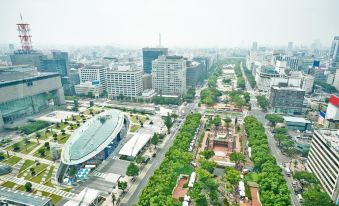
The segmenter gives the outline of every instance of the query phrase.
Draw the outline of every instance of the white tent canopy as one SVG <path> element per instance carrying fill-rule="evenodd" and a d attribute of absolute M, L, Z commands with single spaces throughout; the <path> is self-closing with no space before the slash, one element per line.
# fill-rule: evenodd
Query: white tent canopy
<path fill-rule="evenodd" d="M 135 157 L 140 151 L 147 143 L 151 138 L 153 134 L 149 133 L 137 133 L 123 146 L 119 152 L 120 155 L 123 155 Z"/>

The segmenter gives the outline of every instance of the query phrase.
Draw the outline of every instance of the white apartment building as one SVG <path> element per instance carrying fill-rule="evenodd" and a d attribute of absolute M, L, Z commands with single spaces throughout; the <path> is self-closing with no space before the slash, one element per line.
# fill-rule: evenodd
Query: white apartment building
<path fill-rule="evenodd" d="M 136 98 L 134 97 L 140 96 L 143 90 L 143 82 L 142 78 L 143 72 L 141 68 L 137 68 L 136 66 L 132 65 L 113 65 L 111 68 L 107 69 L 106 74 L 106 81 L 108 97 L 111 98 L 115 98 L 119 96 L 119 95 L 123 95 L 125 97 Z"/>
<path fill-rule="evenodd" d="M 324 189 L 335 203 L 338 204 L 339 202 L 339 148 L 339 130 L 321 129 L 316 131 L 315 129 L 308 158 L 306 167 L 310 172 L 314 173 L 319 180 L 322 185 Z"/>
<path fill-rule="evenodd" d="M 102 65 L 89 65 L 78 69 L 79 71 L 80 82 L 91 82 L 97 80 L 101 81 L 100 82 L 100 83 L 104 89 L 106 88 L 105 75 L 107 68 Z"/>
<path fill-rule="evenodd" d="M 186 69 L 187 71 L 186 60 L 181 56 L 161 56 L 152 62 L 152 86 L 155 91 L 159 94 L 164 95 L 174 95 L 179 96 L 185 94 L 186 90 Z"/>
<path fill-rule="evenodd" d="M 301 88 L 306 91 L 304 92 L 308 94 L 311 93 L 312 93 L 315 79 L 316 78 L 310 75 L 304 75 L 302 78 L 302 84 Z"/>

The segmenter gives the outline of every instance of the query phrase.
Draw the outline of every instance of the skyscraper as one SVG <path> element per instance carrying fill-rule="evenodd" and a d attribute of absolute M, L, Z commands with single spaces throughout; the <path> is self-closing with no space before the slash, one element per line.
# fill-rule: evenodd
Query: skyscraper
<path fill-rule="evenodd" d="M 149 73 L 149 75 L 152 71 L 152 61 L 156 59 L 160 56 L 163 55 L 167 55 L 168 53 L 168 48 L 143 48 L 143 63 L 144 73 Z"/>
<path fill-rule="evenodd" d="M 292 51 L 293 49 L 293 42 L 288 42 L 288 46 L 287 49 L 288 51 Z"/>
<path fill-rule="evenodd" d="M 253 42 L 252 45 L 251 51 L 257 51 L 258 47 L 258 43 L 257 42 Z"/>
<path fill-rule="evenodd" d="M 332 44 L 330 54 L 330 70 L 333 72 L 335 72 L 336 69 L 339 69 L 339 36 L 335 36 L 333 41 Z"/>

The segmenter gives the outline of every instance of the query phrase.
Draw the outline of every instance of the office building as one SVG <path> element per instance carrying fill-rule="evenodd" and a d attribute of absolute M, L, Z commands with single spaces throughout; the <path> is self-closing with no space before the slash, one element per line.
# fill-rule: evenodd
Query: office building
<path fill-rule="evenodd" d="M 335 76 L 335 74 L 329 74 L 327 77 L 326 83 L 332 85 L 333 85 Z"/>
<path fill-rule="evenodd" d="M 273 111 L 277 113 L 292 114 L 300 114 L 302 111 L 305 92 L 305 91 L 299 88 L 295 87 L 281 87 L 273 86 L 270 91 L 269 98 L 269 102 L 271 107 Z"/>
<path fill-rule="evenodd" d="M 58 59 L 42 59 L 41 62 L 41 69 L 39 70 L 46 72 L 54 72 L 58 73 L 63 77 L 68 75 L 67 68 L 67 67 L 64 60 Z"/>
<path fill-rule="evenodd" d="M 329 99 L 328 105 L 326 111 L 324 121 L 323 123 L 325 128 L 338 128 L 339 124 L 339 97 L 335 96 L 336 95 L 331 95 Z"/>
<path fill-rule="evenodd" d="M 142 78 L 143 84 L 143 90 L 147 90 L 152 89 L 152 75 L 150 74 L 143 74 Z"/>
<path fill-rule="evenodd" d="M 306 168 L 316 176 L 320 182 L 324 189 L 333 201 L 337 204 L 339 204 L 339 130 L 323 129 L 315 130 L 312 141 L 310 151 L 308 155 Z"/>
<path fill-rule="evenodd" d="M 333 72 L 337 70 L 338 68 L 339 70 L 339 36 L 335 36 L 333 41 L 332 44 L 330 52 L 330 70 Z"/>
<path fill-rule="evenodd" d="M 195 61 L 187 61 L 187 65 L 186 82 L 186 87 L 189 88 L 195 88 L 197 84 L 198 84 L 201 79 L 203 72 L 203 65 Z"/>
<path fill-rule="evenodd" d="M 193 61 L 195 61 L 201 64 L 203 68 L 203 72 L 206 73 L 209 69 L 210 65 L 209 63 L 210 59 L 208 57 L 198 56 L 199 57 L 195 57 L 194 56 Z"/>
<path fill-rule="evenodd" d="M 69 59 L 68 52 L 64 52 L 56 50 L 52 51 L 52 53 L 53 59 L 62 60 L 64 60 L 67 70 L 67 74 L 69 73 L 70 65 L 69 67 L 70 62 L 69 64 Z"/>
<path fill-rule="evenodd" d="M 272 84 L 272 79 L 276 77 L 281 77 L 281 75 L 274 69 L 276 68 L 263 66 L 258 68 L 257 67 L 256 72 L 255 79 L 257 83 L 257 86 L 260 91 L 269 91 Z"/>
<path fill-rule="evenodd" d="M 40 52 L 35 50 L 24 51 L 22 50 L 18 50 L 11 54 L 10 53 L 10 57 L 12 65 L 29 65 L 34 66 L 38 68 L 38 71 L 41 67 L 41 59 L 45 59 L 48 57 Z"/>
<path fill-rule="evenodd" d="M 143 90 L 143 78 L 142 80 L 143 73 L 142 69 L 134 65 L 113 65 L 113 67 L 108 69 L 106 73 L 107 93 L 109 98 L 116 98 L 120 95 L 123 95 L 125 97 L 134 98 L 141 95 L 141 94 Z"/>
<path fill-rule="evenodd" d="M 160 56 L 159 58 L 153 61 L 152 66 L 152 87 L 158 94 L 163 95 L 169 95 L 180 96 L 186 93 L 186 88 L 186 60 L 181 56 Z"/>
<path fill-rule="evenodd" d="M 89 65 L 78 69 L 79 74 L 80 82 L 92 82 L 96 80 L 97 80 L 101 81 L 99 82 L 102 86 L 104 90 L 106 89 L 106 85 L 105 76 L 107 68 L 102 65 Z"/>
<path fill-rule="evenodd" d="M 311 122 L 308 120 L 302 117 L 284 116 L 283 117 L 284 121 L 286 126 L 288 130 L 294 130 L 303 131 L 310 130 L 311 128 Z"/>
<path fill-rule="evenodd" d="M 7 124 L 9 124 L 17 119 L 40 112 L 49 107 L 49 98 L 56 106 L 59 105 L 65 104 L 64 94 L 59 74 L 55 73 L 39 73 L 34 66 L 8 66 L 6 67 L 0 67 L 0 131 Z"/>
<path fill-rule="evenodd" d="M 168 55 L 168 48 L 144 48 L 142 49 L 143 55 L 143 65 L 144 73 L 152 74 L 152 61 L 158 58 L 159 56 L 164 55 Z"/>

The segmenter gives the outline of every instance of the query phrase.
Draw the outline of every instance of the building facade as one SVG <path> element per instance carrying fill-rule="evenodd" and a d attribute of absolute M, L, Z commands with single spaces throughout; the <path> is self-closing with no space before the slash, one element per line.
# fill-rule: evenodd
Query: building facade
<path fill-rule="evenodd" d="M 90 65 L 78 69 L 79 73 L 80 82 L 91 82 L 99 79 L 100 83 L 104 89 L 104 90 L 106 89 L 106 85 L 105 76 L 107 68 L 101 65 Z"/>
<path fill-rule="evenodd" d="M 4 126 L 4 124 L 9 124 L 17 119 L 37 113 L 48 108 L 50 100 L 52 100 L 55 106 L 65 104 L 64 94 L 59 74 L 55 73 L 39 73 L 34 66 L 8 66 L 0 68 L 0 131 Z"/>
<path fill-rule="evenodd" d="M 187 69 L 186 60 L 181 56 L 160 56 L 159 58 L 153 61 L 152 66 L 152 87 L 158 94 L 163 95 L 174 95 L 178 96 L 183 95 L 186 91 L 186 75 Z"/>
<path fill-rule="evenodd" d="M 186 84 L 187 88 L 193 88 L 198 84 L 201 79 L 203 72 L 203 65 L 195 61 L 187 61 L 187 69 L 186 80 Z"/>
<path fill-rule="evenodd" d="M 307 94 L 309 94 L 313 92 L 314 81 L 315 79 L 313 76 L 309 75 L 304 75 L 302 78 L 302 84 L 301 88 L 306 91 L 304 92 Z"/>
<path fill-rule="evenodd" d="M 81 96 L 85 96 L 98 97 L 102 94 L 103 90 L 102 86 L 97 79 L 96 81 L 88 82 L 83 82 L 79 84 L 74 86 L 75 92 L 76 94 Z"/>
<path fill-rule="evenodd" d="M 32 50 L 28 51 L 18 50 L 11 54 L 10 53 L 10 58 L 13 66 L 14 65 L 29 65 L 37 67 L 39 70 L 41 67 L 41 60 L 47 58 L 47 56 L 38 51 Z"/>
<path fill-rule="evenodd" d="M 333 40 L 330 52 L 330 70 L 333 71 L 337 71 L 335 70 L 339 69 L 339 36 L 335 36 Z"/>
<path fill-rule="evenodd" d="M 143 57 L 143 65 L 144 73 L 152 74 L 152 61 L 156 60 L 159 56 L 164 55 L 168 55 L 168 48 L 144 48 L 142 49 Z"/>
<path fill-rule="evenodd" d="M 269 98 L 269 102 L 271 107 L 273 111 L 277 113 L 290 114 L 300 114 L 302 111 L 305 92 L 305 91 L 299 88 L 293 87 L 281 87 L 273 86 L 270 91 Z"/>
<path fill-rule="evenodd" d="M 123 66 L 117 66 L 113 68 L 108 69 L 106 72 L 106 80 L 108 97 L 111 98 L 115 98 L 119 96 L 119 95 L 123 95 L 125 97 L 136 98 L 134 97 L 140 96 L 143 90 L 143 73 L 142 69 L 140 69 L 131 65 L 125 65 Z"/>
<path fill-rule="evenodd" d="M 322 129 L 320 130 L 315 130 L 313 137 L 309 154 L 307 159 L 307 163 L 306 168 L 311 172 L 318 178 L 324 189 L 335 203 L 339 205 L 339 130 Z"/>

